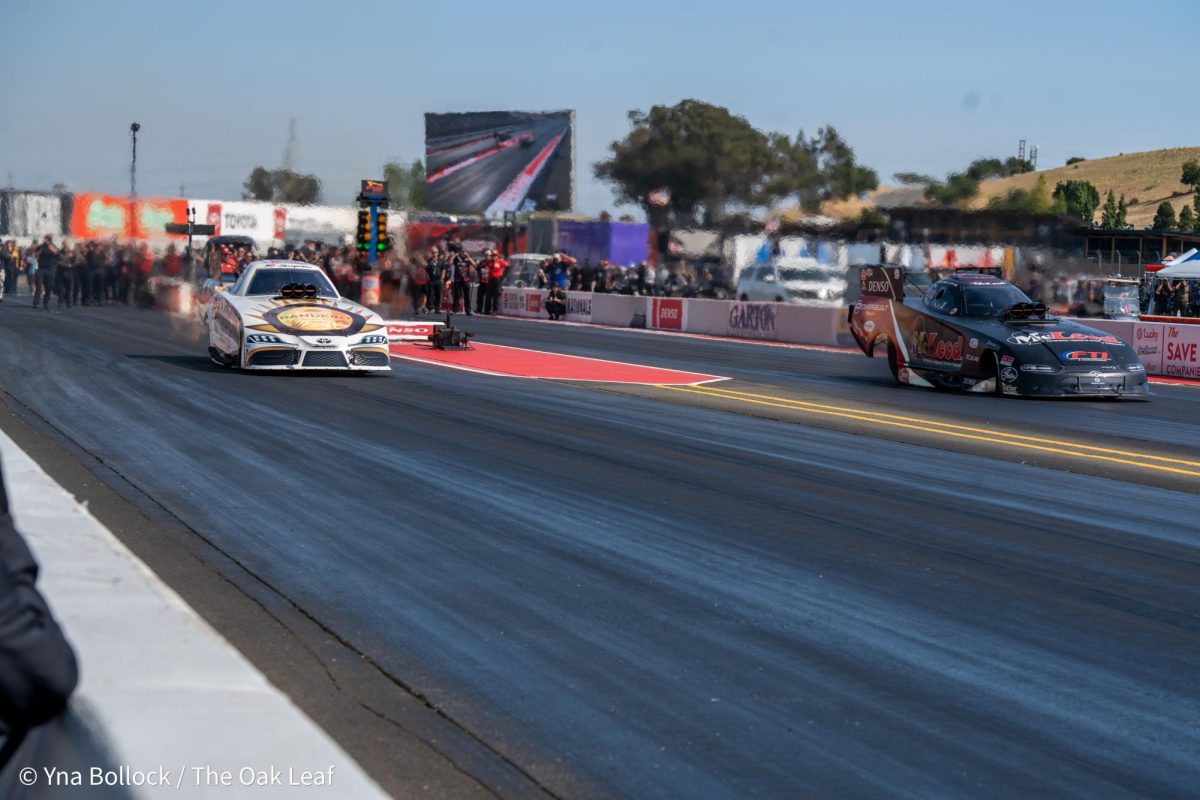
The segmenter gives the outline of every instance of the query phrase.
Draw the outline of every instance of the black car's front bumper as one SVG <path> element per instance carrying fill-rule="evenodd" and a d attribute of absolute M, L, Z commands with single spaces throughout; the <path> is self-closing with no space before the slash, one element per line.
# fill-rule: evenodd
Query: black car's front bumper
<path fill-rule="evenodd" d="M 1017 382 L 1002 385 L 1005 393 L 1023 396 L 1061 397 L 1091 397 L 1144 396 L 1149 394 L 1146 372 L 1111 371 L 1065 372 L 1044 374 L 1021 372 Z"/>

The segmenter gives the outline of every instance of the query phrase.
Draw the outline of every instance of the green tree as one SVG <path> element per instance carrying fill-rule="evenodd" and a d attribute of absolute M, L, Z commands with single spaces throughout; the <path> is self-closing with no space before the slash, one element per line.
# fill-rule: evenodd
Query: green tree
<path fill-rule="evenodd" d="M 1065 163 L 1068 166 L 1072 165 L 1086 161 L 1084 157 L 1074 156 L 1067 159 Z"/>
<path fill-rule="evenodd" d="M 1188 232 L 1195 230 L 1197 219 L 1190 205 L 1184 205 L 1181 209 L 1178 215 L 1178 230 Z"/>
<path fill-rule="evenodd" d="M 1173 230 L 1176 226 L 1176 217 L 1174 209 L 1170 202 L 1164 201 L 1158 207 L 1152 223 L 1153 230 L 1160 231 Z"/>
<path fill-rule="evenodd" d="M 1117 227 L 1118 210 L 1117 202 L 1113 191 L 1111 189 L 1107 192 L 1101 215 L 1101 228 L 1108 229 L 1112 229 Z"/>
<path fill-rule="evenodd" d="M 1200 163 L 1196 160 L 1189 160 L 1182 165 L 1180 182 L 1189 187 L 1194 192 L 1200 191 Z"/>
<path fill-rule="evenodd" d="M 257 165 L 243 184 L 243 199 L 282 203 L 311 204 L 321 200 L 321 182 L 315 175 L 298 173 L 286 169 L 269 170 Z"/>
<path fill-rule="evenodd" d="M 1033 165 L 1029 160 L 1013 157 L 1003 160 L 996 158 L 979 158 L 970 163 L 964 171 L 948 174 L 944 180 L 939 180 L 927 175 L 913 172 L 900 172 L 893 175 L 900 183 L 923 186 L 925 199 L 939 205 L 965 207 L 978 195 L 981 182 L 989 179 L 1006 177 L 1032 171 Z M 1013 210 L 1023 210 L 1032 203 L 1030 191 L 1014 190 L 1003 196 L 989 200 L 989 207 Z"/>
<path fill-rule="evenodd" d="M 1119 197 L 1116 220 L 1114 227 L 1118 229 L 1124 229 L 1128 224 L 1127 220 L 1128 204 L 1123 193 Z"/>
<path fill-rule="evenodd" d="M 1056 211 L 1060 208 L 1067 215 L 1075 217 L 1089 224 L 1093 221 L 1095 211 L 1100 203 L 1100 197 L 1094 185 L 1087 181 L 1075 180 L 1057 183 L 1051 197 L 1056 201 Z"/>
<path fill-rule="evenodd" d="M 1015 188 L 1002 195 L 991 198 L 988 204 L 988 209 L 1032 213 L 1045 213 L 1052 209 L 1052 204 L 1044 176 L 1039 176 L 1033 188 L 1029 190 Z"/>
<path fill-rule="evenodd" d="M 777 164 L 777 156 L 767 136 L 725 108 L 690 99 L 673 106 L 654 106 L 647 112 L 629 111 L 632 130 L 625 138 L 610 144 L 610 157 L 593 165 L 595 177 L 613 183 L 620 201 L 640 204 L 653 224 L 661 225 L 669 214 L 681 222 L 694 222 L 699 214 L 709 224 L 722 219 L 727 202 L 757 204 L 763 186 Z M 671 191 L 667 206 L 650 204 L 649 194 L 664 187 Z"/>
<path fill-rule="evenodd" d="M 383 177 L 387 184 L 392 207 L 408 210 L 420 210 L 426 208 L 426 174 L 423 162 L 415 159 L 407 167 L 397 162 L 387 162 L 383 168 Z"/>

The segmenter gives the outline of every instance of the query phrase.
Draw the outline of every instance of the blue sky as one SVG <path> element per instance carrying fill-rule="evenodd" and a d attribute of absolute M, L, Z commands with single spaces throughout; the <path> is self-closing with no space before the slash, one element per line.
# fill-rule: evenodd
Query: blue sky
<path fill-rule="evenodd" d="M 314 0 L 169 3 L 135 0 L 2 0 L 0 14 L 5 44 L 0 50 L 0 182 L 43 189 L 60 180 L 77 190 L 128 192 L 129 122 L 139 121 L 139 193 L 232 199 L 253 165 L 280 165 L 290 116 L 298 119 L 298 168 L 322 177 L 327 201 L 348 202 L 360 178 L 378 176 L 385 160 L 422 157 L 423 111 L 574 108 L 577 112 L 577 207 L 588 214 L 615 208 L 611 189 L 591 177 L 591 164 L 628 131 L 627 111 L 694 98 L 726 106 L 759 128 L 793 133 L 832 123 L 884 180 L 901 169 L 942 174 L 981 156 L 1015 155 L 1018 138 L 1039 146 L 1041 166 L 1058 165 L 1074 154 L 1089 157 L 1200 143 L 1200 110 L 1193 98 L 1198 78 L 1187 35 L 1200 24 L 1200 3 L 1180 1 L 1006 2 L 698 2 L 375 2 Z"/>

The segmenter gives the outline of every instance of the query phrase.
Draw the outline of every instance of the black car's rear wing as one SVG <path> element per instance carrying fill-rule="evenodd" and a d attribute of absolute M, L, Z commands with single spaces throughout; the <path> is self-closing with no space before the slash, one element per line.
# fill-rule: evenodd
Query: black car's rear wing
<path fill-rule="evenodd" d="M 898 301 L 903 301 L 905 295 L 904 286 L 906 278 L 906 270 L 900 267 L 864 266 L 859 268 L 861 294 L 864 296 L 883 297 Z"/>

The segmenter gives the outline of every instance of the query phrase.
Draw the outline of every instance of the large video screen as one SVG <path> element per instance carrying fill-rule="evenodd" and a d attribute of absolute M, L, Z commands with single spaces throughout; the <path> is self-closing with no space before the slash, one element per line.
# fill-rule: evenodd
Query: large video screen
<path fill-rule="evenodd" d="M 425 120 L 427 206 L 435 211 L 494 214 L 506 211 L 571 210 L 574 204 L 574 111 L 534 112 L 498 111 L 461 113 L 426 113 Z"/>

